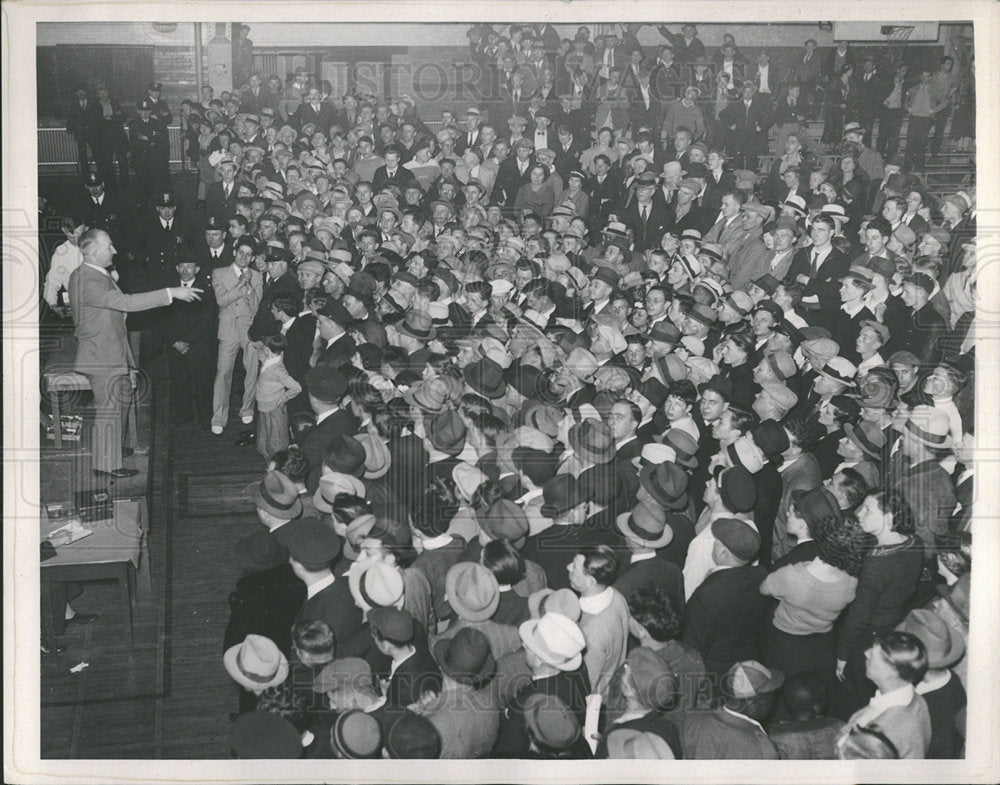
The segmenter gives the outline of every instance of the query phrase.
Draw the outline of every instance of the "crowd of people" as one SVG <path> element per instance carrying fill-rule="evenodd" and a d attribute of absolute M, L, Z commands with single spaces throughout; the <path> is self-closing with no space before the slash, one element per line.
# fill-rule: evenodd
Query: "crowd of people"
<path fill-rule="evenodd" d="M 824 54 L 808 41 L 799 70 L 778 78 L 763 51 L 752 68 L 731 39 L 709 60 L 694 25 L 658 28 L 664 40 L 653 55 L 625 34 L 562 40 L 550 25 L 473 28 L 469 47 L 495 100 L 424 118 L 407 96 L 336 96 L 302 70 L 283 83 L 252 72 L 242 89 L 217 100 L 208 89 L 181 108 L 190 167 L 200 172 L 197 195 L 180 205 L 161 161 L 137 215 L 100 159 L 63 231 L 43 292 L 51 308 L 72 318 L 103 423 L 94 467 L 124 477 L 119 396 L 95 394 L 123 383 L 129 357 L 167 355 L 172 423 L 198 423 L 215 439 L 241 421 L 238 445 L 256 447 L 267 471 L 247 489 L 261 524 L 234 548 L 243 573 L 231 595 L 223 665 L 237 686 L 230 746 L 237 757 L 398 758 L 955 758 L 964 754 L 964 642 L 971 560 L 976 272 L 975 197 L 971 188 L 934 199 L 921 176 L 930 131 L 938 152 L 959 84 L 947 62 L 911 86 L 901 65 L 888 76 L 845 44 Z M 832 158 L 808 149 L 801 124 L 820 115 Z M 112 344 L 95 343 L 95 311 L 119 317 Z M 155 83 L 139 122 L 162 122 Z M 902 159 L 897 150 L 903 113 L 910 114 Z M 767 174 L 757 172 L 772 143 L 777 155 Z M 108 370 L 108 346 L 123 359 Z"/>

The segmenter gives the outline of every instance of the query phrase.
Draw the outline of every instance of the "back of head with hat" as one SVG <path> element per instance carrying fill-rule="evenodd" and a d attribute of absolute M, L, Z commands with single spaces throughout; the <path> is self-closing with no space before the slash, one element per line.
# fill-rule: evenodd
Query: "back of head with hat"
<path fill-rule="evenodd" d="M 476 562 L 459 562 L 451 567 L 446 576 L 446 594 L 453 609 L 459 617 L 472 621 L 485 621 L 493 616 L 499 604 L 499 587 L 493 573 L 483 565 Z"/>
<path fill-rule="evenodd" d="M 751 698 L 777 691 L 784 684 L 785 678 L 781 670 L 769 669 L 756 660 L 747 660 L 733 665 L 726 674 L 724 678 L 728 694 L 737 699 Z"/>
<path fill-rule="evenodd" d="M 425 717 L 406 710 L 390 725 L 386 734 L 385 750 L 389 758 L 396 759 L 438 759 L 441 753 L 441 738 L 435 726 Z"/>
<path fill-rule="evenodd" d="M 747 522 L 734 518 L 717 518 L 712 523 L 711 529 L 714 537 L 737 559 L 742 562 L 748 563 L 756 557 L 760 547 L 760 536 Z"/>
<path fill-rule="evenodd" d="M 231 727 L 229 737 L 230 748 L 235 758 L 248 759 L 295 759 L 301 757 L 303 750 L 301 734 L 288 720 L 276 714 L 260 711 L 252 711 L 239 716 Z"/>
<path fill-rule="evenodd" d="M 543 694 L 531 694 L 524 703 L 524 720 L 530 739 L 543 751 L 561 751 L 570 748 L 579 738 L 581 729 L 578 718 L 561 699 L 555 696 Z"/>
<path fill-rule="evenodd" d="M 291 557 L 308 571 L 319 572 L 329 568 L 330 564 L 340 553 L 340 541 L 334 530 L 314 517 L 295 519 L 273 531 L 281 544 L 287 548 Z"/>

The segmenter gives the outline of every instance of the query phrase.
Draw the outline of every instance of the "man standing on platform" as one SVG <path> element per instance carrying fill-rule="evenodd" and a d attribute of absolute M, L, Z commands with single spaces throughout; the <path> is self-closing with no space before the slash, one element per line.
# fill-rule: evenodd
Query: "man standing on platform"
<path fill-rule="evenodd" d="M 109 235 L 101 229 L 85 232 L 79 243 L 84 262 L 70 275 L 70 303 L 74 321 L 77 350 L 74 369 L 87 378 L 93 391 L 96 411 L 92 438 L 93 466 L 95 473 L 116 478 L 137 476 L 139 470 L 123 467 L 123 439 L 128 408 L 131 402 L 132 388 L 129 376 L 132 360 L 127 341 L 124 313 L 166 306 L 175 301 L 190 302 L 200 299 L 201 288 L 172 287 L 128 296 L 121 292 L 108 270 L 116 251 Z"/>

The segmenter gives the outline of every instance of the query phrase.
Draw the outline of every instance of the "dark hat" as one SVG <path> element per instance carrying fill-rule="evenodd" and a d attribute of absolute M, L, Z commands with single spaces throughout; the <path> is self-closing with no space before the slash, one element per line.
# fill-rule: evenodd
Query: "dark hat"
<path fill-rule="evenodd" d="M 381 751 L 382 739 L 381 726 L 374 716 L 359 709 L 352 709 L 338 715 L 331 732 L 331 743 L 338 757 L 345 759 L 370 759 L 378 757 Z"/>
<path fill-rule="evenodd" d="M 328 445 L 323 460 L 324 465 L 337 472 L 360 477 L 364 474 L 366 455 L 364 447 L 358 440 L 348 434 L 335 433 Z"/>
<path fill-rule="evenodd" d="M 441 753 L 441 738 L 434 724 L 425 717 L 406 710 L 389 728 L 386 736 L 385 749 L 391 759 L 438 759 Z"/>
<path fill-rule="evenodd" d="M 274 530 L 274 536 L 288 549 L 290 556 L 298 562 L 307 570 L 316 572 L 328 567 L 331 561 L 340 554 L 340 541 L 333 529 L 314 517 L 295 519 Z"/>
<path fill-rule="evenodd" d="M 226 231 L 227 227 L 215 215 L 211 215 L 206 220 L 203 227 L 203 231 Z"/>
<path fill-rule="evenodd" d="M 136 106 L 137 110 L 152 110 L 154 107 L 154 103 L 145 98 L 143 98 L 137 102 Z"/>
<path fill-rule="evenodd" d="M 490 650 L 489 641 L 481 631 L 472 627 L 464 627 L 450 639 L 439 640 L 434 646 L 433 653 L 443 673 L 459 683 L 471 685 L 477 687 L 496 672 L 496 662 Z M 479 567 L 491 575 L 486 568 L 471 562 L 472 566 Z M 454 601 L 453 595 L 449 592 L 449 598 Z"/>
<path fill-rule="evenodd" d="M 529 524 L 525 513 L 521 506 L 508 499 L 502 498 L 494 502 L 486 511 L 476 513 L 477 520 L 482 530 L 492 539 L 501 539 L 509 542 L 516 547 L 520 547 L 529 533 Z M 524 452 L 537 453 L 548 456 L 542 451 L 524 447 L 517 447 L 514 451 L 514 460 L 517 465 L 519 451 Z M 554 462 L 550 458 L 548 464 L 551 468 L 550 479 L 556 467 Z M 543 485 L 543 482 L 535 484 Z"/>
<path fill-rule="evenodd" d="M 717 374 L 710 379 L 699 386 L 699 393 L 703 393 L 707 391 L 714 391 L 727 401 L 731 401 L 735 392 L 732 382 L 727 378 Z"/>
<path fill-rule="evenodd" d="M 318 315 L 321 315 L 335 322 L 342 327 L 348 327 L 355 319 L 337 298 L 327 298 L 326 302 L 322 308 L 318 311 Z"/>
<path fill-rule="evenodd" d="M 709 327 L 713 326 L 717 320 L 717 315 L 715 311 L 708 306 L 701 303 L 695 303 L 688 313 L 689 317 L 702 324 Z"/>
<path fill-rule="evenodd" d="M 668 395 L 668 389 L 660 380 L 654 377 L 650 377 L 644 381 L 639 389 L 639 394 L 646 398 L 654 408 L 658 408 L 664 404 Z"/>
<path fill-rule="evenodd" d="M 744 521 L 734 518 L 718 518 L 713 522 L 711 527 L 713 536 L 720 542 L 735 556 L 743 562 L 750 562 L 756 557 L 761 543 L 759 535 L 751 526 Z"/>
<path fill-rule="evenodd" d="M 681 337 L 679 329 L 670 321 L 665 319 L 656 323 L 650 331 L 648 338 L 652 341 L 657 341 L 670 344 L 675 345 L 679 342 Z"/>
<path fill-rule="evenodd" d="M 686 175 L 690 178 L 708 179 L 709 170 L 705 164 L 698 162 L 691 162 L 687 164 Z M 692 148 L 700 146 L 700 143 L 696 143 Z"/>
<path fill-rule="evenodd" d="M 639 186 L 655 186 L 657 183 L 657 177 L 653 172 L 646 170 L 634 178 L 634 185 Z"/>
<path fill-rule="evenodd" d="M 769 273 L 768 273 L 752 281 L 752 283 L 760 288 L 769 295 L 773 295 L 781 282 Z"/>
<path fill-rule="evenodd" d="M 307 372 L 305 378 L 305 384 L 308 394 L 325 403 L 339 403 L 347 388 L 347 381 L 339 371 L 331 367 L 323 365 L 317 365 Z"/>
<path fill-rule="evenodd" d="M 153 200 L 153 207 L 176 207 L 177 203 L 175 198 L 171 192 L 158 193 Z"/>
<path fill-rule="evenodd" d="M 747 469 L 738 465 L 721 472 L 718 479 L 719 490 L 721 499 L 728 510 L 735 513 L 749 512 L 756 505 L 756 489 L 753 477 Z"/>
<path fill-rule="evenodd" d="M 484 357 L 482 359 L 470 364 L 463 369 L 463 376 L 468 385 L 477 392 L 490 399 L 500 399 L 506 394 L 506 385 L 503 368 L 490 358 Z"/>
<path fill-rule="evenodd" d="M 913 368 L 918 368 L 921 364 L 920 360 L 914 353 L 904 350 L 893 353 L 887 360 L 887 365 L 898 364 L 908 365 Z"/>
<path fill-rule="evenodd" d="M 456 411 L 448 409 L 434 416 L 427 426 L 427 432 L 428 440 L 435 449 L 448 455 L 457 455 L 464 449 L 467 432 L 467 428 L 461 417 Z"/>
<path fill-rule="evenodd" d="M 162 91 L 163 87 L 162 83 L 156 82 L 149 82 L 147 85 L 147 91 L 152 92 L 158 92 Z"/>
<path fill-rule="evenodd" d="M 543 487 L 543 503 L 540 511 L 544 517 L 553 518 L 557 515 L 565 512 L 587 501 L 587 497 L 576 477 L 570 474 L 557 474 Z"/>
<path fill-rule="evenodd" d="M 770 300 L 762 300 L 754 307 L 752 313 L 759 311 L 765 311 L 771 314 L 776 321 L 780 320 L 784 318 L 784 313 L 781 307 L 776 303 Z"/>
<path fill-rule="evenodd" d="M 818 487 L 810 490 L 796 489 L 792 491 L 791 496 L 798 514 L 809 523 L 817 522 L 832 517 L 840 520 L 840 509 L 837 500 L 829 491 L 822 487 Z"/>
<path fill-rule="evenodd" d="M 863 420 L 856 426 L 849 423 L 844 426 L 845 436 L 867 455 L 881 461 L 886 442 L 884 433 L 879 427 L 869 420 Z"/>
<path fill-rule="evenodd" d="M 610 427 L 603 422 L 591 419 L 587 419 L 571 427 L 568 434 L 569 445 L 582 458 L 594 464 L 608 463 L 615 455 L 614 435 Z"/>
<path fill-rule="evenodd" d="M 377 607 L 371 609 L 368 614 L 368 619 L 371 629 L 378 632 L 382 637 L 398 643 L 409 643 L 413 638 L 415 630 L 415 623 L 411 614 L 406 611 L 391 607 Z"/>
<path fill-rule="evenodd" d="M 752 430 L 753 441 L 769 459 L 780 455 L 789 449 L 790 444 L 788 434 L 780 424 L 773 420 L 765 420 Z"/>
<path fill-rule="evenodd" d="M 599 280 L 604 282 L 613 288 L 617 288 L 620 282 L 620 275 L 612 268 L 602 265 L 603 266 L 598 266 L 593 276 L 593 280 Z"/>
<path fill-rule="evenodd" d="M 581 733 L 579 719 L 559 697 L 535 692 L 526 699 L 524 706 L 524 722 L 532 737 L 545 748 L 553 750 L 565 750 L 571 747 L 578 739 Z"/>
<path fill-rule="evenodd" d="M 558 467 L 552 456 L 541 450 L 525 447 L 516 447 L 511 455 L 515 467 L 526 474 L 533 484 L 542 488 L 555 474 Z"/>
<path fill-rule="evenodd" d="M 229 740 L 230 748 L 235 757 L 245 759 L 295 759 L 301 756 L 303 749 L 301 735 L 291 723 L 279 715 L 261 711 L 252 711 L 238 717 L 230 729 Z"/>
<path fill-rule="evenodd" d="M 905 278 L 905 282 L 913 284 L 924 290 L 929 295 L 933 292 L 935 285 L 934 279 L 930 276 L 921 272 L 917 272 L 909 275 Z"/>
<path fill-rule="evenodd" d="M 84 185 L 89 188 L 92 187 L 105 186 L 105 180 L 103 176 L 97 173 L 90 173 L 84 177 Z"/>
<path fill-rule="evenodd" d="M 660 464 L 652 464 L 641 469 L 640 474 L 640 482 L 642 486 L 657 503 L 669 509 L 678 510 L 687 506 L 688 498 L 686 491 L 688 480 L 687 474 L 674 463 L 668 461 Z"/>

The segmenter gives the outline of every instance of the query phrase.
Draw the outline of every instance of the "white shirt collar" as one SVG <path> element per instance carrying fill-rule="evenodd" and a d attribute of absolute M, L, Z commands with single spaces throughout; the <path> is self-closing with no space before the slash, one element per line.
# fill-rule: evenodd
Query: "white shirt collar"
<path fill-rule="evenodd" d="M 610 606 L 613 599 L 614 591 L 613 587 L 607 587 L 605 590 L 598 594 L 587 597 L 581 597 L 580 602 L 581 612 L 595 615 L 600 613 Z"/>
<path fill-rule="evenodd" d="M 107 269 L 88 263 L 84 262 L 83 264 L 109 277 L 111 276 Z"/>
<path fill-rule="evenodd" d="M 878 717 L 890 708 L 905 706 L 909 704 L 916 692 L 912 684 L 906 684 L 885 694 L 877 691 L 866 707 L 861 710 L 856 717 L 855 725 L 866 725 Z"/>
<path fill-rule="evenodd" d="M 723 707 L 723 710 L 733 716 L 752 724 L 762 731 L 762 733 L 766 733 L 760 723 L 745 715 L 732 710 L 727 707 Z"/>
<path fill-rule="evenodd" d="M 650 551 L 643 553 L 633 553 L 630 558 L 630 563 L 633 564 L 643 561 L 655 558 L 657 555 L 655 551 Z"/>
<path fill-rule="evenodd" d="M 318 425 L 326 419 L 341 409 L 337 406 L 318 415 L 317 416 L 315 425 L 319 426 Z"/>
<path fill-rule="evenodd" d="M 310 599 L 327 587 L 333 584 L 335 580 L 335 576 L 331 572 L 329 575 L 307 586 L 307 600 Z"/>
<path fill-rule="evenodd" d="M 434 550 L 439 549 L 451 543 L 453 539 L 452 535 L 445 533 L 432 538 L 424 539 L 422 541 L 424 550 Z"/>

